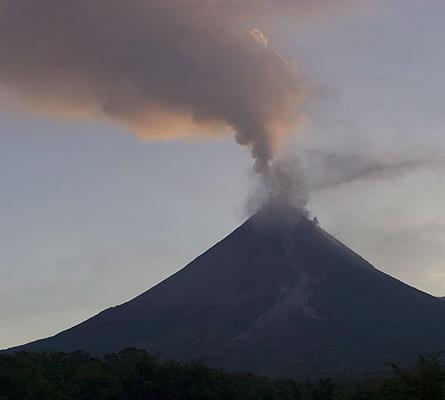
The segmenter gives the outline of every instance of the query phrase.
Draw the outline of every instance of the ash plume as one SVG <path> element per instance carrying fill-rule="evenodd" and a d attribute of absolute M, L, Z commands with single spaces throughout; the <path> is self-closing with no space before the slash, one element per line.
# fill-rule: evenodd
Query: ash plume
<path fill-rule="evenodd" d="M 245 211 L 247 215 L 251 215 L 258 210 L 263 208 L 277 211 L 287 216 L 296 212 L 304 216 L 308 215 L 306 208 L 308 200 L 307 183 L 302 166 L 295 156 L 282 156 L 276 160 L 271 161 L 269 168 L 261 174 L 252 179 L 254 186 L 251 190 L 245 206 Z"/>
<path fill-rule="evenodd" d="M 283 141 L 299 121 L 298 109 L 303 97 L 297 66 L 270 47 L 266 37 L 254 24 L 271 13 L 305 12 L 313 8 L 338 2 L 301 0 L 261 1 L 191 0 L 0 0 L 0 85 L 11 91 L 33 109 L 71 118 L 98 118 L 124 125 L 142 139 L 165 140 L 195 136 L 212 136 L 233 132 L 238 143 L 250 147 L 255 163 L 255 170 L 268 185 L 280 185 L 277 173 L 270 169 L 271 162 L 279 152 Z"/>
<path fill-rule="evenodd" d="M 370 150 L 366 156 L 350 152 L 343 153 L 318 150 L 307 150 L 304 159 L 306 165 L 305 170 L 310 172 L 307 185 L 311 191 L 329 189 L 343 185 L 365 180 L 376 179 L 389 179 L 396 178 L 414 170 L 421 168 L 429 168 L 442 167 L 445 163 L 443 155 L 439 150 L 427 147 L 423 148 L 416 147 L 415 150 L 407 151 L 398 154 L 393 152 L 385 155 L 381 150 L 377 154 Z"/>

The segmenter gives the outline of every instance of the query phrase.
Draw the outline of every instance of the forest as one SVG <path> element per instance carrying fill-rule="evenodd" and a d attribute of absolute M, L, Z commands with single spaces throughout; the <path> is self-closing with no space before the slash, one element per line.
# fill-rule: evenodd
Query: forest
<path fill-rule="evenodd" d="M 387 366 L 388 374 L 384 377 L 365 381 L 341 382 L 327 378 L 315 381 L 303 381 L 299 382 L 287 379 L 276 379 L 261 377 L 246 373 L 232 373 L 221 370 L 209 368 L 197 362 L 181 363 L 163 359 L 137 349 L 128 349 L 100 358 L 96 358 L 84 352 L 67 353 L 53 352 L 32 353 L 24 352 L 0 355 L 0 400 L 266 400 L 340 400 L 344 399 L 365 400 L 445 400 L 445 366 L 440 353 L 420 356 L 414 364 L 409 367 L 401 367 L 394 364 Z"/>

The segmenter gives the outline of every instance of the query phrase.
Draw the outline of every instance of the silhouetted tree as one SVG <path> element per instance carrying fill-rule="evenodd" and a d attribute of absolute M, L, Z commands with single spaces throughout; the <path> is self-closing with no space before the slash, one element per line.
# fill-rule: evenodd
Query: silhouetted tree
<path fill-rule="evenodd" d="M 402 368 L 396 365 L 392 366 L 393 377 L 357 383 L 335 383 L 330 379 L 322 379 L 315 383 L 308 381 L 301 383 L 286 379 L 271 379 L 244 373 L 229 373 L 222 370 L 211 369 L 197 362 L 183 363 L 159 359 L 142 350 L 128 349 L 99 359 L 82 352 L 68 354 L 57 352 L 31 353 L 19 353 L 8 355 L 0 355 L 0 400 L 182 400 L 441 400 L 445 399 L 445 369 L 439 354 L 420 357 L 412 368 Z"/>

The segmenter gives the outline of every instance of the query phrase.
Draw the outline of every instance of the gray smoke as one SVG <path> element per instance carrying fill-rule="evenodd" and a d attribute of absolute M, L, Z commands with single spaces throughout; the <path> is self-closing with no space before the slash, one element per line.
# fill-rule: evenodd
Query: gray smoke
<path fill-rule="evenodd" d="M 164 140 L 194 136 L 212 136 L 234 131 L 237 142 L 250 148 L 255 161 L 255 170 L 272 192 L 280 191 L 282 183 L 286 180 L 280 170 L 272 171 L 269 165 L 279 152 L 282 143 L 299 121 L 298 109 L 303 97 L 296 65 L 271 48 L 265 36 L 254 24 L 276 15 L 302 15 L 318 9 L 331 9 L 346 1 L 268 0 L 66 0 L 0 0 L 0 85 L 10 90 L 28 105 L 38 110 L 69 118 L 99 118 L 122 124 L 143 139 Z"/>
<path fill-rule="evenodd" d="M 308 172 L 307 181 L 307 186 L 311 191 L 318 190 L 329 189 L 343 185 L 365 180 L 376 179 L 391 179 L 420 168 L 442 167 L 445 163 L 444 155 L 438 150 L 427 148 L 416 148 L 415 151 L 405 151 L 399 154 L 392 152 L 389 154 L 384 154 L 380 152 L 376 154 L 371 151 L 366 155 L 361 154 L 332 152 L 317 150 L 308 150 L 303 154 L 304 164 L 304 170 Z"/>

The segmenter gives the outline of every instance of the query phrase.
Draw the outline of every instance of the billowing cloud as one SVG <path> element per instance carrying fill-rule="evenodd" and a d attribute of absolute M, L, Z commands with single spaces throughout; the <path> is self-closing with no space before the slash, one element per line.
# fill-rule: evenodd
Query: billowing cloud
<path fill-rule="evenodd" d="M 298 118 L 297 109 L 302 97 L 296 65 L 269 47 L 265 35 L 254 26 L 247 30 L 245 12 L 255 10 L 254 2 L 231 2 L 196 0 L 177 1 L 155 0 L 39 0 L 0 0 L 0 84 L 12 90 L 27 103 L 37 109 L 62 115 L 101 118 L 123 124 L 142 138 L 153 139 L 183 138 L 192 135 L 216 135 L 233 130 L 238 142 L 251 147 L 258 171 L 264 169 Z M 269 2 L 259 2 L 260 8 L 266 10 L 273 5 Z"/>
<path fill-rule="evenodd" d="M 299 179 L 294 179 L 292 168 L 286 170 L 282 164 L 274 162 L 285 138 L 295 129 L 301 119 L 299 107 L 304 98 L 297 65 L 273 49 L 260 27 L 272 28 L 278 18 L 305 18 L 309 15 L 331 14 L 333 10 L 354 3 L 349 0 L 49 0 L 0 0 L 0 86 L 11 91 L 21 100 L 35 110 L 73 118 L 97 118 L 121 124 L 141 138 L 151 140 L 165 140 L 195 136 L 216 136 L 232 132 L 239 144 L 249 147 L 255 160 L 254 169 L 267 197 L 287 201 L 291 198 L 306 198 L 295 194 L 301 186 Z"/>

